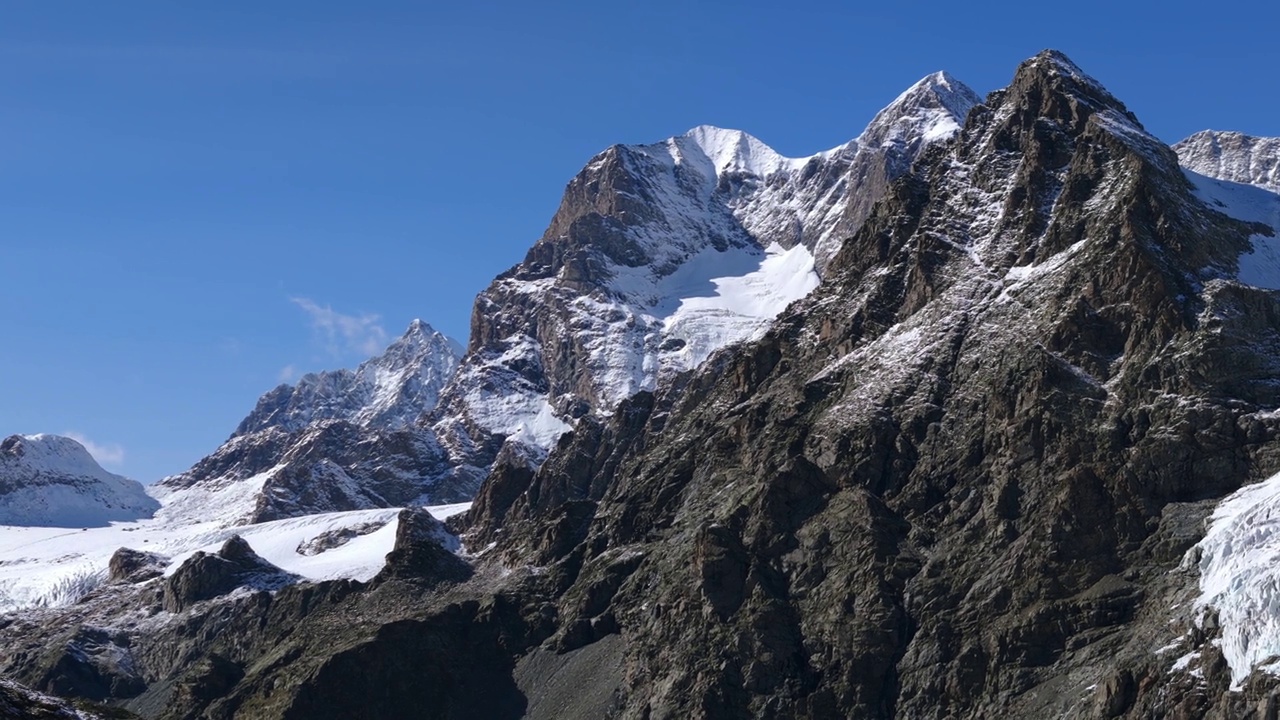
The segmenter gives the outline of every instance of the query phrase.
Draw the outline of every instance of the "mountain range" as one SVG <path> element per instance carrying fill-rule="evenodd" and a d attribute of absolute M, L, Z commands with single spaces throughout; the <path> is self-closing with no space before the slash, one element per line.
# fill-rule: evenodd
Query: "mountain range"
<path fill-rule="evenodd" d="M 29 496 L 48 499 L 47 521 L 0 531 L 0 600 L 15 610 L 0 619 L 0 672 L 42 692 L 111 703 L 146 717 L 732 718 L 737 717 L 1272 717 L 1280 705 L 1274 523 L 1280 499 L 1280 140 L 1209 130 L 1167 147 L 1115 95 L 1060 53 L 1048 50 L 1019 65 L 1009 86 L 982 98 L 943 72 L 911 86 L 848 144 L 804 158 L 785 158 L 745 132 L 702 126 L 654 145 L 609 147 L 572 179 L 542 239 L 477 297 L 466 350 L 421 322 L 360 368 L 313 375 L 269 392 L 216 453 L 145 493 L 84 462 L 83 447 L 49 436 L 14 436 L 0 445 L 0 509 L 32 507 Z M 114 511 L 75 534 L 70 490 Z"/>

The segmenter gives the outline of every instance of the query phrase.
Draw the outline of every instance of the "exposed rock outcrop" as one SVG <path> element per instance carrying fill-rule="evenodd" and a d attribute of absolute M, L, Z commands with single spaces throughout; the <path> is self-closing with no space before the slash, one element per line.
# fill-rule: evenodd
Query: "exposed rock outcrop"
<path fill-rule="evenodd" d="M 108 581 L 118 583 L 138 583 L 153 579 L 162 575 L 168 559 L 159 554 L 135 550 L 128 548 L 119 548 L 110 559 L 108 569 Z"/>
<path fill-rule="evenodd" d="M 399 516 L 394 548 L 387 556 L 386 565 L 378 578 L 385 579 L 391 578 L 414 579 L 432 585 L 444 582 L 460 582 L 471 575 L 470 566 L 457 556 L 458 542 L 445 528 L 444 524 L 425 510 L 414 508 L 402 510 Z"/>
<path fill-rule="evenodd" d="M 197 552 L 180 565 L 164 583 L 163 608 L 169 612 L 180 612 L 199 602 L 219 597 L 242 587 L 258 590 L 274 590 L 296 581 L 297 577 L 280 569 L 258 556 L 244 539 L 237 535 L 227 540 L 217 553 Z"/>

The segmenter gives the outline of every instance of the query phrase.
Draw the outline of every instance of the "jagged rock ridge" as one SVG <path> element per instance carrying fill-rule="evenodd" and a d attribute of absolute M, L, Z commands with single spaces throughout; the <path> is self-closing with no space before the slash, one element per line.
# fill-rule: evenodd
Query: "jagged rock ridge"
<path fill-rule="evenodd" d="M 431 432 L 414 425 L 418 417 L 434 408 L 440 392 L 458 366 L 459 346 L 421 321 L 416 321 L 381 355 L 362 363 L 355 371 L 343 370 L 305 375 L 296 386 L 283 385 L 264 395 L 226 443 L 186 472 L 157 482 L 153 492 L 166 504 L 160 518 L 173 522 L 218 520 L 230 525 L 317 513 L 381 507 L 454 502 L 470 498 L 476 486 L 441 481 L 446 456 Z"/>
<path fill-rule="evenodd" d="M 1239 132 L 1217 131 L 1207 130 L 1193 135 L 1173 146 L 1184 166 L 1200 174 L 1222 180 L 1253 185 L 1275 192 L 1280 192 L 1280 138 L 1267 138 L 1250 136 Z"/>
<path fill-rule="evenodd" d="M 401 338 L 395 341 L 380 355 L 362 363 L 353 371 L 345 369 L 307 374 L 294 385 L 283 384 L 264 395 L 255 408 L 236 428 L 232 438 L 274 428 L 294 433 L 320 420 L 342 420 L 363 426 L 375 426 L 395 430 L 413 424 L 421 414 L 436 407 L 440 391 L 452 376 L 463 351 L 459 345 L 421 320 L 414 320 Z"/>

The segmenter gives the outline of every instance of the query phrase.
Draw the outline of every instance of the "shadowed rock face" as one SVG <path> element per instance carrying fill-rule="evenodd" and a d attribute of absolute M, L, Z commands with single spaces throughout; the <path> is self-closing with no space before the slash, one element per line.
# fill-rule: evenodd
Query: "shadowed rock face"
<path fill-rule="evenodd" d="M 706 366 L 620 404 L 611 416 L 586 416 L 536 468 L 514 451 L 500 459 L 470 514 L 450 526 L 463 534 L 467 563 L 443 552 L 436 521 L 407 513 L 386 571 L 373 584 L 320 583 L 196 604 L 174 619 L 124 633 L 148 687 L 128 703 L 157 717 L 418 717 L 819 718 L 1270 717 L 1280 686 L 1261 672 L 1232 694 L 1212 618 L 1193 623 L 1196 571 L 1182 562 L 1219 497 L 1279 468 L 1280 303 L 1275 294 L 1234 281 L 1236 260 L 1261 228 L 1228 218 L 1197 200 L 1172 151 L 1151 137 L 1117 99 L 1058 53 L 1046 52 L 1020 65 L 1011 84 L 973 110 L 955 142 L 928 149 L 831 260 L 823 284 L 757 342 L 713 356 Z M 78 606 L 0 626 L 0 645 L 20 648 L 45 633 L 59 643 L 72 628 L 118 624 L 161 601 L 152 589 L 116 584 Z M 19 653 L 0 661 L 0 670 L 26 680 L 48 670 L 49 658 Z M 1175 638 L 1200 654 L 1195 674 L 1173 668 L 1174 656 L 1156 651 Z"/>
<path fill-rule="evenodd" d="M 471 576 L 471 567 L 456 555 L 457 546 L 456 541 L 447 531 L 442 523 L 424 509 L 408 508 L 400 512 L 393 550 L 387 555 L 385 567 L 379 575 L 379 580 L 394 578 L 417 580 L 429 586 L 447 582 L 459 582 Z"/>
<path fill-rule="evenodd" d="M 213 554 L 197 552 L 180 566 L 164 583 L 163 608 L 169 612 L 181 612 L 198 602 L 212 599 L 227 594 L 240 587 L 246 587 L 256 590 L 272 590 L 297 581 L 298 577 L 279 568 L 258 556 L 244 539 L 237 535 L 226 541 L 220 550 Z"/>
<path fill-rule="evenodd" d="M 928 152 L 914 173 L 898 183 L 831 263 L 824 284 L 761 340 L 657 397 L 653 409 L 609 424 L 622 442 L 589 425 L 574 432 L 533 476 L 517 481 L 499 466 L 472 514 L 472 538 L 495 538 L 506 563 L 560 564 L 575 578 L 560 602 L 562 634 L 606 616 L 628 642 L 624 717 L 1032 717 L 1214 705 L 1167 675 L 1150 651 L 1168 641 L 1170 594 L 1195 588 L 1184 575 L 1177 591 L 1161 584 L 1193 538 L 1179 537 L 1169 507 L 1219 496 L 1280 467 L 1275 440 L 1277 306 L 1274 294 L 1232 282 L 1235 261 L 1257 228 L 1224 217 L 1195 200 L 1172 152 L 1149 136 L 1119 101 L 1059 54 L 1046 53 L 1022 65 L 1011 85 L 974 110 L 955 145 Z M 639 567 L 619 569 L 619 558 L 638 555 Z"/>

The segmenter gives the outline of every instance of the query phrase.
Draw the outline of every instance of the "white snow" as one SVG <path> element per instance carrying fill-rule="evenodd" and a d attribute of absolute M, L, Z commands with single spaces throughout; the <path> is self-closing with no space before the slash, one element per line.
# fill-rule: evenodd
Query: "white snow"
<path fill-rule="evenodd" d="M 265 485 L 272 476 L 283 468 L 282 464 L 245 479 L 217 478 L 185 487 L 178 487 L 156 484 L 148 487 L 149 492 L 163 505 L 156 515 L 162 523 L 179 525 L 192 524 L 211 521 L 226 526 L 238 525 L 252 514 Z"/>
<path fill-rule="evenodd" d="M 1280 196 L 1261 187 L 1215 179 L 1184 169 L 1184 174 L 1192 182 L 1197 197 L 1212 208 L 1238 220 L 1266 225 L 1271 228 L 1271 236 L 1259 233 L 1251 235 L 1253 250 L 1239 256 L 1238 279 L 1243 283 L 1267 289 L 1280 290 Z"/>
<path fill-rule="evenodd" d="M 1233 685 L 1236 689 L 1255 667 L 1280 654 L 1280 473 L 1262 482 L 1243 488 L 1221 502 L 1211 517 L 1208 532 L 1192 552 L 1199 552 L 1200 595 L 1196 603 L 1197 609 L 1214 608 L 1217 612 L 1222 634 L 1222 651 L 1231 669 Z"/>
<path fill-rule="evenodd" d="M 290 572 L 312 581 L 341 578 L 368 581 L 383 567 L 386 554 L 393 548 L 399 508 L 320 514 L 236 527 L 217 522 L 188 524 L 157 518 L 82 530 L 59 528 L 0 526 L 0 612 L 27 607 L 73 602 L 86 591 L 105 580 L 109 558 L 121 546 L 160 554 L 169 558 L 167 573 L 171 573 L 195 551 L 216 552 L 229 537 L 240 534 L 262 558 Z M 299 553 L 299 546 L 326 532 L 371 525 L 382 525 L 377 530 L 355 537 L 336 547 L 310 555 Z M 470 503 L 427 508 L 441 520 L 469 509 Z"/>
<path fill-rule="evenodd" d="M 54 435 L 39 434 L 6 438 L 0 452 L 0 487 L 7 485 L 12 489 L 0 495 L 0 523 L 65 527 L 100 526 L 112 521 L 129 520 L 150 516 L 159 506 L 136 481 L 104 471 L 80 443 L 70 438 Z"/>
<path fill-rule="evenodd" d="M 678 153 L 688 144 L 679 142 L 681 138 L 687 138 L 697 146 L 711 163 L 716 175 L 726 172 L 742 172 L 766 178 L 776 173 L 796 169 L 804 166 L 810 158 L 786 158 L 754 137 L 740 130 L 725 129 L 703 124 L 692 129 L 679 138 L 674 138 L 668 142 L 675 146 L 674 151 Z"/>
<path fill-rule="evenodd" d="M 538 407 L 537 412 L 530 417 L 526 416 L 514 418 L 517 423 L 514 427 L 514 431 L 510 433 L 509 439 L 542 448 L 549 448 L 566 432 L 572 428 L 554 415 L 554 411 L 544 399 Z"/>
<path fill-rule="evenodd" d="M 753 340 L 762 335 L 775 317 L 791 303 L 809 294 L 819 283 L 812 254 L 802 244 L 786 249 L 774 243 L 768 247 L 764 258 L 756 269 L 743 275 L 711 278 L 715 295 L 682 297 L 676 310 L 664 319 L 662 325 L 664 337 L 681 339 L 686 344 L 678 350 L 664 354 L 661 361 L 686 369 L 698 366 L 717 349 L 739 342 Z"/>
<path fill-rule="evenodd" d="M 865 145 L 873 134 L 882 146 L 908 143 L 917 139 L 925 145 L 949 138 L 957 133 L 966 113 L 976 102 L 970 91 L 946 72 L 937 72 L 922 79 L 902 93 L 888 106 L 879 112 L 857 141 Z M 942 100 L 942 107 L 918 101 L 923 93 L 936 93 Z"/>

